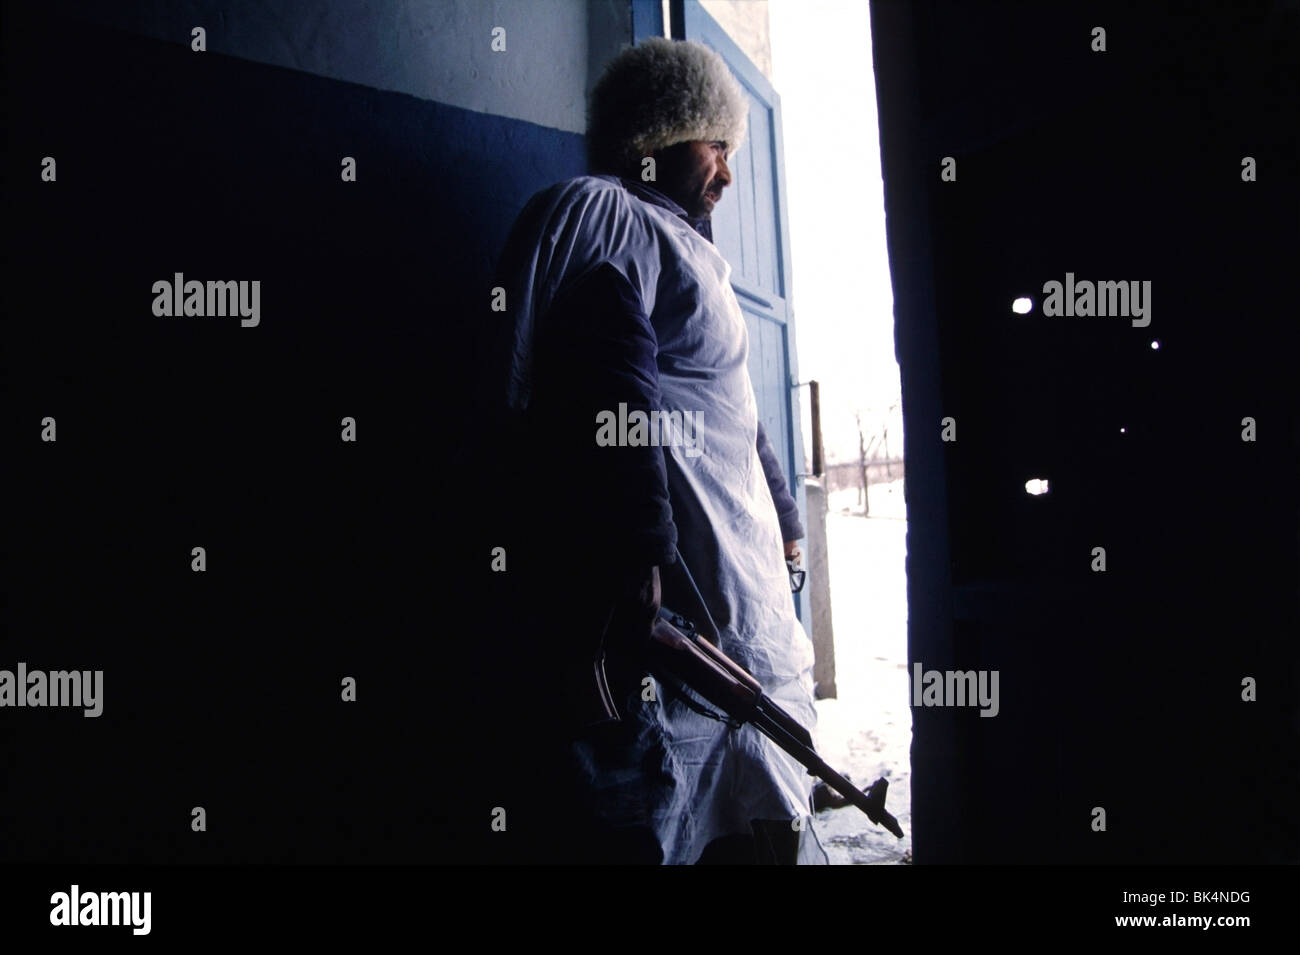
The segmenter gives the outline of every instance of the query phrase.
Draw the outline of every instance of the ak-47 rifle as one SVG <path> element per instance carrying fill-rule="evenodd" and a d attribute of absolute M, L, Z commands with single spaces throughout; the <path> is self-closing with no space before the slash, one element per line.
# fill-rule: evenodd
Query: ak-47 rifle
<path fill-rule="evenodd" d="M 873 821 L 902 839 L 904 834 L 895 817 L 884 808 L 889 782 L 882 776 L 865 793 L 821 759 L 814 749 L 809 731 L 765 694 L 758 680 L 719 648 L 719 632 L 680 552 L 674 562 L 662 568 L 664 596 L 689 608 L 693 620 L 661 605 L 644 657 L 652 674 L 689 702 L 692 692 L 722 710 L 734 724 L 749 724 L 764 735 L 863 812 Z"/>
<path fill-rule="evenodd" d="M 717 647 L 718 630 L 679 551 L 676 561 L 661 568 L 664 594 L 686 603 L 702 626 L 661 605 L 651 638 L 643 648 L 629 648 L 626 644 L 607 646 L 603 637 L 583 655 L 582 665 L 567 672 L 578 676 L 581 685 L 572 687 L 571 704 L 581 712 L 581 724 L 587 726 L 621 720 L 606 674 L 606 655 L 610 652 L 633 659 L 695 708 L 692 693 L 720 708 L 737 728 L 747 722 L 866 814 L 870 820 L 902 838 L 904 834 L 895 817 L 884 808 L 889 781 L 882 777 L 864 792 L 823 761 L 815 750 L 808 730 L 766 695 L 756 678 Z M 608 615 L 602 630 L 609 626 Z"/>
<path fill-rule="evenodd" d="M 803 765 L 810 774 L 821 779 L 864 812 L 870 820 L 902 838 L 904 834 L 895 817 L 885 809 L 888 781 L 881 777 L 864 793 L 822 760 L 813 747 L 809 732 L 764 693 L 760 684 L 751 674 L 702 636 L 692 622 L 662 606 L 648 649 L 651 674 L 681 693 L 693 691 L 722 710 L 735 721 L 750 724 Z"/>

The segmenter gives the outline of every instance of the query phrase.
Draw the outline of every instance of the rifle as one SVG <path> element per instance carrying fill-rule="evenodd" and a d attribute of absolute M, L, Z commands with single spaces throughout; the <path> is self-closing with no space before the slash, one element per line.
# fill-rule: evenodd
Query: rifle
<path fill-rule="evenodd" d="M 668 609 L 661 607 L 648 649 L 650 673 L 685 696 L 687 690 L 693 691 L 722 710 L 735 721 L 752 725 L 804 766 L 810 774 L 820 778 L 865 813 L 870 820 L 902 838 L 904 834 L 895 817 L 884 808 L 889 781 L 882 776 L 864 793 L 821 759 L 814 749 L 809 732 L 764 693 L 760 684 L 751 674 L 702 636 L 692 622 Z"/>
<path fill-rule="evenodd" d="M 570 698 L 581 711 L 585 726 L 621 720 L 605 671 L 607 651 L 642 661 L 652 675 L 671 688 L 691 707 L 706 713 L 691 697 L 692 691 L 722 710 L 736 729 L 747 722 L 862 811 L 874 822 L 903 839 L 903 832 L 895 817 L 884 808 L 889 783 L 883 776 L 864 792 L 819 758 L 808 731 L 765 694 L 756 678 L 717 647 L 718 631 L 679 551 L 674 562 L 662 568 L 664 593 L 685 601 L 702 622 L 704 633 L 691 620 L 661 605 L 650 639 L 640 654 L 625 646 L 606 647 L 603 635 L 592 648 L 579 649 L 583 665 L 566 670 L 577 682 L 570 686 Z M 609 626 L 611 610 L 603 616 L 602 632 Z"/>

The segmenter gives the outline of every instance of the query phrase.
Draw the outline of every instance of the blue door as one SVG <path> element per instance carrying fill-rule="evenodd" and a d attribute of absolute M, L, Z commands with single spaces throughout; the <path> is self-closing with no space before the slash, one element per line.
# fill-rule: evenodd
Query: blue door
<path fill-rule="evenodd" d="M 807 524 L 806 495 L 800 475 L 805 471 L 796 360 L 791 293 L 788 224 L 785 197 L 780 98 L 768 80 L 698 2 L 674 0 L 671 11 L 673 38 L 700 41 L 721 55 L 746 91 L 750 102 L 747 139 L 729 163 L 734 178 L 728 196 L 712 214 L 714 242 L 732 266 L 732 285 L 747 321 L 750 336 L 749 369 L 761 420 L 784 465 L 787 478 Z M 812 626 L 804 593 L 795 597 L 796 609 L 805 626 Z"/>

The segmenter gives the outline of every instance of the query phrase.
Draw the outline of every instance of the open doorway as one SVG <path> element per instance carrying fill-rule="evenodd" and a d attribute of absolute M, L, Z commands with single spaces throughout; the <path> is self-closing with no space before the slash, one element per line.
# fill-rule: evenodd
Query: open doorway
<path fill-rule="evenodd" d="M 888 261 L 868 4 L 861 0 L 769 0 L 768 7 L 774 84 L 781 96 L 800 379 L 819 381 L 821 430 L 826 463 L 822 480 L 808 479 L 809 526 L 819 522 L 815 509 L 825 506 L 824 561 L 833 645 L 833 675 L 820 686 L 818 745 L 823 756 L 863 787 L 882 776 L 890 781 L 888 804 L 907 834 L 901 841 L 850 808 L 818 813 L 817 832 L 835 864 L 899 863 L 911 859 L 910 767 L 911 723 L 907 633 L 905 462 L 899 372 L 895 357 L 893 303 Z M 817 530 L 810 530 L 810 557 L 817 562 Z"/>

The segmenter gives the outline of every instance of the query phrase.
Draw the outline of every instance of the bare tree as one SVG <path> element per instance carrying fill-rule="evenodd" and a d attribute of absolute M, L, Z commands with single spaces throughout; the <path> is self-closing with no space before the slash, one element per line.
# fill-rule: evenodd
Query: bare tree
<path fill-rule="evenodd" d="M 888 446 L 888 417 L 886 417 L 886 422 L 883 426 L 883 439 L 885 460 L 887 473 L 887 477 L 892 481 L 892 468 Z M 897 402 L 890 406 L 888 414 L 892 414 L 899 407 Z"/>
<path fill-rule="evenodd" d="M 862 429 L 861 418 L 861 411 L 855 411 L 855 419 L 857 426 L 859 441 L 859 499 L 863 507 L 863 515 L 869 517 L 869 503 L 867 463 L 867 447 Z"/>

